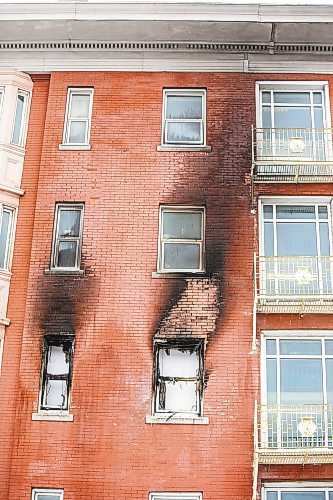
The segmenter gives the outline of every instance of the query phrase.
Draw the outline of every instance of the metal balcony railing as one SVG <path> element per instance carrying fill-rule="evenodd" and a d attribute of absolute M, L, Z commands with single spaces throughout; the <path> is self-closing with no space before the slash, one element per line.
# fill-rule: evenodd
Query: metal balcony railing
<path fill-rule="evenodd" d="M 301 405 L 295 404 L 293 405 L 256 405 L 255 442 L 255 449 L 259 456 L 259 463 L 301 463 L 311 456 L 310 462 L 316 463 L 333 461 L 333 404 L 307 404 Z"/>
<path fill-rule="evenodd" d="M 332 129 L 298 128 L 252 128 L 252 178 L 254 182 L 333 182 L 333 162 Z"/>
<path fill-rule="evenodd" d="M 333 313 L 333 257 L 299 256 L 285 256 L 281 257 L 271 256 L 255 256 L 254 274 L 255 278 L 255 300 L 258 312 L 300 312 L 304 311 Z"/>

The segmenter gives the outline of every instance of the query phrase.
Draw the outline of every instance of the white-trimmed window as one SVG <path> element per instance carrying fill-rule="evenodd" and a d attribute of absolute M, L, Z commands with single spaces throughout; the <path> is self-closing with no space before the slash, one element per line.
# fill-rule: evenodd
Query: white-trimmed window
<path fill-rule="evenodd" d="M 265 158 L 296 158 L 306 161 L 316 160 L 323 161 L 327 158 L 332 156 L 332 140 L 330 128 L 331 124 L 328 87 L 327 82 L 257 82 L 257 139 L 259 147 L 258 154 Z"/>
<path fill-rule="evenodd" d="M 17 96 L 13 127 L 12 134 L 11 143 L 23 147 L 25 142 L 27 126 L 27 118 L 29 102 L 29 93 L 24 91 L 19 90 Z"/>
<path fill-rule="evenodd" d="M 83 204 L 62 204 L 60 203 L 56 205 L 54 231 L 53 235 L 52 256 L 52 268 L 55 269 L 73 271 L 80 269 L 82 239 L 83 223 Z"/>
<path fill-rule="evenodd" d="M 4 95 L 4 88 L 2 87 L 0 87 L 0 114 L 1 112 L 2 106 Z"/>
<path fill-rule="evenodd" d="M 34 488 L 33 487 L 31 500 L 64 500 L 64 494 L 63 490 L 57 489 Z"/>
<path fill-rule="evenodd" d="M 63 139 L 63 145 L 69 145 L 80 146 L 89 145 L 91 124 L 92 105 L 93 97 L 93 88 L 69 88 L 67 96 L 66 112 Z"/>
<path fill-rule="evenodd" d="M 61 411 L 69 411 L 70 390 L 72 375 L 73 349 L 74 347 L 74 337 L 69 335 L 59 335 L 48 335 L 44 337 L 43 353 L 42 360 L 41 388 L 40 399 L 40 411 L 56 410 Z"/>
<path fill-rule="evenodd" d="M 191 416 L 202 416 L 203 384 L 203 369 L 204 341 L 198 340 L 183 342 L 176 340 L 161 341 L 155 341 L 154 374 L 154 415 L 163 414 Z"/>
<path fill-rule="evenodd" d="M 265 266 L 262 271 L 262 276 L 265 280 L 266 294 L 270 295 L 321 294 L 328 294 L 333 291 L 332 260 L 332 253 L 331 198 L 281 198 L 263 198 L 260 202 L 260 214 L 261 218 L 260 233 L 260 253 L 264 258 Z"/>
<path fill-rule="evenodd" d="M 15 211 L 13 208 L 2 205 L 0 205 L 0 269 L 4 270 L 8 270 L 10 269 L 12 253 L 13 234 L 14 226 L 14 219 Z"/>
<path fill-rule="evenodd" d="M 165 89 L 163 92 L 163 112 L 162 145 L 187 146 L 205 146 L 206 142 L 206 91 L 203 89 L 199 90 L 195 89 Z"/>
<path fill-rule="evenodd" d="M 181 492 L 161 492 L 159 493 L 150 493 L 149 496 L 149 500 L 203 500 L 203 496 L 202 493 L 189 493 L 185 492 L 179 493 Z"/>
<path fill-rule="evenodd" d="M 270 485 L 266 484 L 263 489 L 263 500 L 333 500 L 333 485 L 328 485 L 321 482 L 319 483 L 299 483 L 293 484 L 279 483 Z"/>
<path fill-rule="evenodd" d="M 158 271 L 166 273 L 179 272 L 204 272 L 204 262 L 205 214 L 205 207 L 160 206 L 159 236 L 159 244 Z"/>

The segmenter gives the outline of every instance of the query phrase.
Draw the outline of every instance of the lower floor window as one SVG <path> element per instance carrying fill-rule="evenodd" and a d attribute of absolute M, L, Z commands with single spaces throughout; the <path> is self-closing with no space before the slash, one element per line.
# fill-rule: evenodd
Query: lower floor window
<path fill-rule="evenodd" d="M 264 488 L 264 492 L 263 500 L 333 500 L 333 485 L 329 487 L 325 487 L 321 483 L 317 486 L 314 482 L 313 484 L 300 487 L 298 483 L 298 485 L 294 487 L 285 485 L 285 486 L 267 486 Z"/>
<path fill-rule="evenodd" d="M 32 491 L 32 500 L 62 500 L 64 499 L 63 490 L 45 489 L 34 488 Z"/>
<path fill-rule="evenodd" d="M 171 492 L 167 493 L 166 492 L 162 493 L 150 493 L 149 498 L 149 500 L 203 500 L 203 498 L 202 493 L 177 493 Z"/>

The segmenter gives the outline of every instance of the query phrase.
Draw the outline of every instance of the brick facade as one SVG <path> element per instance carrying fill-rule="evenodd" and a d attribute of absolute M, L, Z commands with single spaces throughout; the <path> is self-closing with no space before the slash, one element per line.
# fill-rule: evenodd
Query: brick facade
<path fill-rule="evenodd" d="M 13 275 L 8 314 L 12 321 L 7 330 L 0 383 L 5 405 L 0 417 L 3 438 L 0 456 L 0 497 L 4 500 L 29 500 L 32 487 L 64 488 L 65 500 L 118 499 L 147 500 L 150 491 L 202 491 L 204 500 L 238 500 L 252 498 L 253 427 L 254 401 L 260 393 L 260 349 L 252 352 L 253 254 L 258 248 L 257 212 L 250 214 L 250 125 L 255 122 L 255 81 L 260 80 L 328 80 L 333 93 L 333 78 L 322 75 L 283 75 L 191 73 L 138 73 L 68 72 L 51 74 L 50 79 L 35 76 L 22 188 L 26 191 L 20 205 L 12 271 Z M 146 424 L 144 419 L 151 411 L 154 338 L 174 337 L 189 336 L 206 339 L 204 413 L 209 419 L 209 425 Z M 206 277 L 162 279 L 151 276 L 156 271 L 159 204 L 206 206 Z M 71 401 L 74 422 L 32 421 L 31 414 L 37 410 L 43 334 L 59 332 L 76 333 Z M 159 152 L 163 88 L 207 88 L 207 143 L 213 152 Z M 44 272 L 49 268 L 55 203 L 68 201 L 85 203 L 82 257 L 85 276 L 54 276 Z M 91 139 L 92 151 L 60 151 L 68 87 L 94 87 Z M 331 480 L 333 475 L 333 465 L 299 466 L 260 466 L 259 480 Z M 325 315 L 262 315 L 258 316 L 258 329 L 332 329 L 332 317 Z M 331 184 L 257 185 L 255 195 L 332 195 Z"/>

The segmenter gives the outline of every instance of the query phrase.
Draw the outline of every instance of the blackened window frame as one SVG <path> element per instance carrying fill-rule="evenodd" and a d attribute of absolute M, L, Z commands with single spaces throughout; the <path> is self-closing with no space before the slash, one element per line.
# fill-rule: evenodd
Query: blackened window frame
<path fill-rule="evenodd" d="M 160 339 L 155 339 L 154 344 L 154 355 L 153 378 L 153 401 L 152 410 L 154 416 L 168 416 L 179 415 L 191 417 L 203 417 L 203 404 L 204 382 L 204 363 L 205 343 L 204 339 L 197 338 L 187 339 L 170 339 L 166 340 Z M 160 379 L 166 377 L 161 377 L 159 373 L 159 353 L 160 349 L 169 349 L 190 350 L 197 351 L 199 360 L 199 372 L 197 377 L 195 377 L 197 385 L 198 411 L 188 412 L 181 410 L 177 411 L 159 410 L 160 393 Z M 173 377 L 173 380 L 178 381 L 178 377 Z"/>
<path fill-rule="evenodd" d="M 55 412 L 68 413 L 70 406 L 71 385 L 73 372 L 73 358 L 75 337 L 71 334 L 46 334 L 43 339 L 42 359 L 41 376 L 41 383 L 39 403 L 39 411 L 44 412 Z M 68 343 L 69 369 L 68 374 L 58 375 L 48 375 L 47 370 L 49 346 L 60 346 Z M 44 404 L 47 387 L 47 384 L 50 379 L 55 380 L 63 380 L 67 382 L 66 406 L 60 407 L 51 407 Z"/>
<path fill-rule="evenodd" d="M 80 270 L 82 249 L 83 229 L 84 209 L 84 203 L 82 202 L 75 203 L 71 202 L 57 202 L 55 206 L 54 220 L 52 244 L 51 259 L 51 263 L 50 267 L 52 271 L 64 271 L 67 273 L 76 272 Z M 80 220 L 79 237 L 74 237 L 71 236 L 67 238 L 59 236 L 59 225 L 62 210 L 80 210 Z M 59 250 L 59 245 L 63 241 L 73 241 L 77 242 L 75 266 L 69 267 L 62 267 L 57 265 Z"/>

